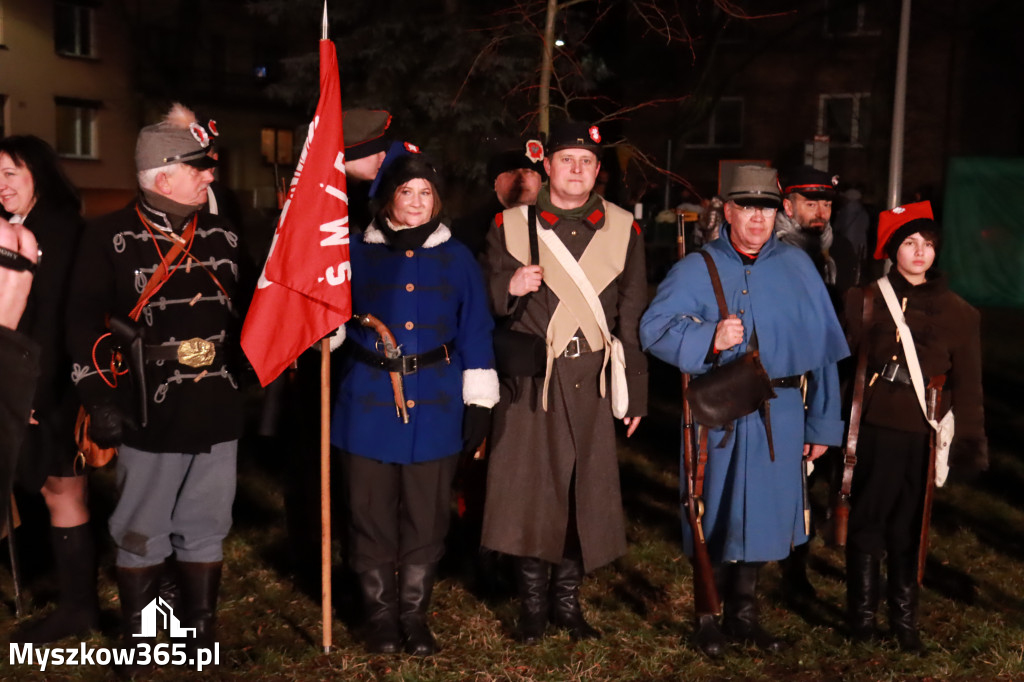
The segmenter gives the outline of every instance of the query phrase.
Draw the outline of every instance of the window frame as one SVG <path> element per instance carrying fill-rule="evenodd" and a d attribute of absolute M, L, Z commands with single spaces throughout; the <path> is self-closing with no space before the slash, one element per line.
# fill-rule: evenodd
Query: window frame
<path fill-rule="evenodd" d="M 688 141 L 685 145 L 689 148 L 714 149 L 739 148 L 743 146 L 745 113 L 745 98 L 741 96 L 723 96 L 717 100 L 713 109 L 708 117 L 706 126 L 701 130 L 702 138 L 698 141 Z M 739 106 L 739 140 L 734 142 L 721 142 L 716 139 L 716 131 L 720 109 L 723 104 L 732 104 L 737 102 Z"/>
<path fill-rule="evenodd" d="M 867 144 L 867 135 L 864 131 L 863 121 L 868 112 L 871 92 L 852 92 L 850 93 L 823 93 L 818 95 L 818 105 L 816 135 L 829 136 L 829 147 L 862 148 Z M 846 99 L 851 100 L 850 137 L 850 142 L 838 142 L 833 139 L 826 127 L 826 106 L 828 101 Z"/>
<path fill-rule="evenodd" d="M 55 0 L 54 7 L 53 31 L 54 35 L 54 50 L 56 54 L 65 57 L 84 59 L 95 59 L 99 56 L 96 38 L 96 15 L 95 11 L 97 4 L 83 0 Z M 73 13 L 73 37 L 74 45 L 69 49 L 64 49 L 58 42 L 58 24 L 61 19 L 59 13 L 63 8 Z M 88 52 L 82 50 L 83 36 L 88 32 Z"/>
<path fill-rule="evenodd" d="M 82 160 L 96 160 L 100 159 L 99 148 L 99 112 L 102 108 L 102 102 L 84 99 L 58 96 L 55 100 L 57 124 L 54 147 L 61 158 Z M 62 147 L 60 113 L 62 109 L 68 109 L 74 111 L 74 150 L 70 151 Z M 84 122 L 88 127 L 88 133 L 87 137 L 83 135 L 83 112 L 88 112 L 88 120 Z M 88 149 L 83 149 L 83 141 L 88 141 Z"/>

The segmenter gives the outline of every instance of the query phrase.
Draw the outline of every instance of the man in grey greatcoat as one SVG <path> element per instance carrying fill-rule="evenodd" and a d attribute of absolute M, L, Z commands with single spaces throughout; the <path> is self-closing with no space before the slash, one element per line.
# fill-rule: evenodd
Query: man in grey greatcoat
<path fill-rule="evenodd" d="M 617 464 L 612 397 L 619 396 L 617 412 L 631 436 L 646 411 L 647 362 L 639 347 L 638 322 L 646 303 L 644 239 L 630 213 L 608 202 L 593 191 L 599 170 L 600 132 L 596 126 L 569 123 L 552 130 L 544 166 L 550 180 L 540 190 L 534 211 L 524 206 L 508 209 L 494 217 L 483 262 L 494 314 L 515 320 L 511 329 L 539 336 L 546 350 L 546 359 L 532 376 L 502 376 L 502 400 L 495 408 L 482 542 L 485 547 L 515 556 L 520 605 L 519 640 L 534 644 L 544 636 L 548 619 L 576 639 L 600 637 L 600 633 L 585 621 L 577 598 L 584 573 L 624 555 L 626 542 Z M 536 214 L 539 264 L 531 264 L 527 216 Z M 624 379 L 616 382 L 605 368 L 624 366 Z M 582 289 L 590 289 L 590 306 Z M 628 393 L 628 408 L 620 401 Z"/>

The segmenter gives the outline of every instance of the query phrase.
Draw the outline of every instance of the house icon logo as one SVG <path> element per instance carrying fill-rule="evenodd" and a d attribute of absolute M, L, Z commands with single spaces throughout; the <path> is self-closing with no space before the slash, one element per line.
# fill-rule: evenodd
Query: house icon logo
<path fill-rule="evenodd" d="M 180 621 L 174 614 L 173 610 L 164 599 L 157 597 L 148 604 L 141 612 L 141 631 L 132 637 L 156 637 L 160 629 L 166 630 L 169 636 L 173 638 L 188 637 L 195 637 L 196 628 L 184 628 L 180 626 Z"/>

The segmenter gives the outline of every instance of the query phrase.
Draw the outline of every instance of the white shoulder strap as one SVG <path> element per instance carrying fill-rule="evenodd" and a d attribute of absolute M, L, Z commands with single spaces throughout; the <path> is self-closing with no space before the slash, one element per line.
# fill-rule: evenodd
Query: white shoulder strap
<path fill-rule="evenodd" d="M 933 427 L 938 428 L 935 420 L 929 419 L 925 402 L 925 390 L 923 377 L 911 331 L 907 325 L 895 293 L 887 277 L 883 277 L 876 281 L 899 332 L 900 341 L 902 345 L 915 392 L 920 406 L 926 418 Z"/>

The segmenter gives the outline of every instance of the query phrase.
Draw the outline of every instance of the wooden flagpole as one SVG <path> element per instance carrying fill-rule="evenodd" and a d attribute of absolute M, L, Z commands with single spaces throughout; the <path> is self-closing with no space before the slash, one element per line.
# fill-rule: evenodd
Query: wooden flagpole
<path fill-rule="evenodd" d="M 330 340 L 326 338 L 321 340 L 320 397 L 321 441 L 320 457 L 321 471 L 321 520 L 322 624 L 324 653 L 329 653 L 332 643 L 332 587 L 331 583 L 332 573 L 330 461 L 330 423 L 329 404 L 330 393 L 329 389 L 330 375 Z"/>
<path fill-rule="evenodd" d="M 321 339 L 320 396 L 321 446 L 320 450 L 321 478 L 321 562 L 322 588 L 322 640 L 324 653 L 329 653 L 332 643 L 332 557 L 330 463 L 330 343 L 328 338 Z M 327 0 L 325 0 L 322 21 L 322 40 L 328 40 Z"/>

